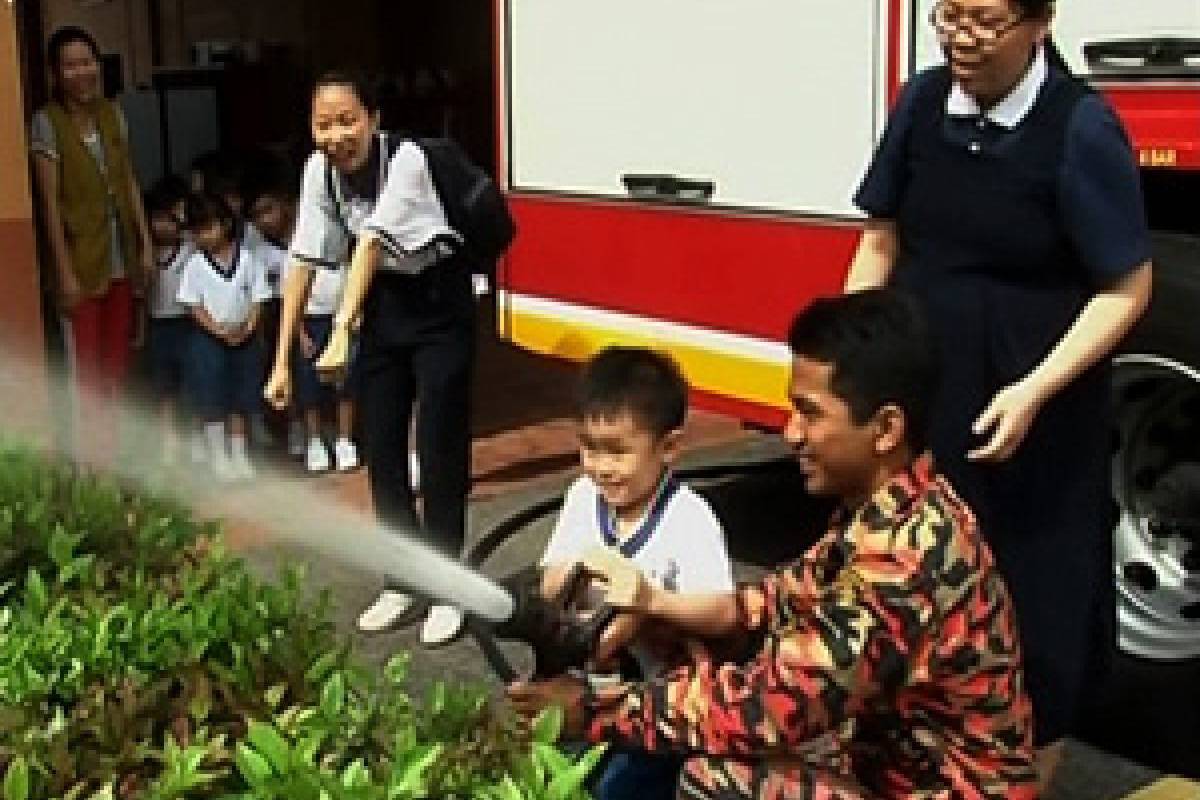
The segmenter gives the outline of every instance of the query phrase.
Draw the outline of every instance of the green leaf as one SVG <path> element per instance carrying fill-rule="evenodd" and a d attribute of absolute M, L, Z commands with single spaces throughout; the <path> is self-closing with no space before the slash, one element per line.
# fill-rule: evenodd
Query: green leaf
<path fill-rule="evenodd" d="M 545 744 L 552 744 L 557 742 L 562 730 L 564 718 L 563 710 L 556 706 L 549 706 L 541 711 L 534 722 L 532 730 L 533 741 Z"/>
<path fill-rule="evenodd" d="M 442 744 L 421 746 L 409 752 L 405 763 L 389 786 L 389 792 L 393 797 L 397 794 L 414 794 L 425 791 L 425 773 L 441 755 L 443 748 Z"/>
<path fill-rule="evenodd" d="M 273 710 L 278 709 L 288 688 L 287 683 L 279 683 L 268 688 L 264 694 L 264 699 L 268 706 Z"/>
<path fill-rule="evenodd" d="M 328 718 L 335 718 L 342 712 L 345 702 L 345 684 L 344 677 L 341 672 L 335 672 L 327 680 L 322 690 L 320 704 L 321 710 Z"/>
<path fill-rule="evenodd" d="M 343 787 L 347 789 L 360 789 L 369 786 L 371 781 L 371 776 L 365 764 L 362 759 L 357 759 L 344 770 L 341 779 Z"/>
<path fill-rule="evenodd" d="M 11 762 L 6 772 L 3 784 L 4 800 L 29 800 L 30 794 L 30 777 L 28 763 L 22 755 Z"/>
<path fill-rule="evenodd" d="M 32 611 L 38 613 L 45 610 L 48 603 L 48 596 L 45 584 L 40 575 L 36 569 L 30 568 L 27 578 L 26 585 L 26 591 Z"/>
<path fill-rule="evenodd" d="M 239 771 L 248 784 L 255 788 L 263 786 L 271 779 L 273 774 L 270 765 L 266 759 L 245 744 L 238 742 L 235 753 L 235 762 Z"/>
<path fill-rule="evenodd" d="M 247 732 L 247 739 L 254 747 L 257 752 L 263 755 L 277 774 L 284 775 L 289 771 L 290 759 L 290 749 L 288 744 L 276 729 L 272 726 L 258 722 L 251 722 Z"/>
<path fill-rule="evenodd" d="M 591 749 L 574 764 L 554 773 L 546 792 L 548 800 L 569 800 L 583 785 L 588 776 L 592 772 L 603 756 L 607 747 L 602 745 Z"/>

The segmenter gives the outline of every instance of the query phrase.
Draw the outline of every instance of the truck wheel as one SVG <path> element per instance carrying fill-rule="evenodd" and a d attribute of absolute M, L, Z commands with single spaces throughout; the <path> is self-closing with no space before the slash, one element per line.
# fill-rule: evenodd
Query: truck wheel
<path fill-rule="evenodd" d="M 1113 373 L 1115 428 L 1112 486 L 1119 514 L 1114 534 L 1119 636 L 1122 649 L 1142 657 L 1170 660 L 1200 656 L 1200 237 L 1177 234 L 1156 234 L 1154 244 L 1155 275 L 1152 307 L 1115 356 Z"/>

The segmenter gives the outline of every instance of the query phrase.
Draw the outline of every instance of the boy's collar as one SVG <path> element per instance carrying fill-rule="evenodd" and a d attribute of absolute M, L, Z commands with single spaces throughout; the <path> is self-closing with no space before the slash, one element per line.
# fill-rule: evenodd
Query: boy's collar
<path fill-rule="evenodd" d="M 672 470 L 666 469 L 660 479 L 654 494 L 638 522 L 633 535 L 622 540 L 617 535 L 617 514 L 598 491 L 596 495 L 596 509 L 597 523 L 605 545 L 618 550 L 627 557 L 632 558 L 645 546 L 658 526 L 667 505 L 678 489 L 679 483 Z"/>

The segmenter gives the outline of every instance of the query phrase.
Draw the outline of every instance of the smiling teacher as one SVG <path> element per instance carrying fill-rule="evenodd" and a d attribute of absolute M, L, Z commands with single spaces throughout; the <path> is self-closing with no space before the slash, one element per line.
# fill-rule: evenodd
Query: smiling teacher
<path fill-rule="evenodd" d="M 941 0 L 930 15 L 948 63 L 915 76 L 899 99 L 855 201 L 870 218 L 846 280 L 848 292 L 887 283 L 908 289 L 922 301 L 939 340 L 944 373 L 930 436 L 939 465 L 977 513 L 1014 597 L 1040 742 L 1052 741 L 1074 731 L 1096 669 L 1108 657 L 1115 634 L 1109 478 L 1109 354 L 1148 304 L 1151 282 L 1150 248 L 1136 164 L 1126 135 L 1106 101 L 1072 76 L 1048 40 L 1054 5 L 1046 0 Z"/>

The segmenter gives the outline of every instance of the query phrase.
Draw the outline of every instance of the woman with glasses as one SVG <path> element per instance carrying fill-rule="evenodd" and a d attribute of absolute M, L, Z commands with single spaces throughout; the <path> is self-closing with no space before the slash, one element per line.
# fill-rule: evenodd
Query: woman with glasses
<path fill-rule="evenodd" d="M 941 342 L 944 373 L 931 439 L 940 465 L 977 514 L 1013 593 L 1024 646 L 1027 679 L 1034 704 L 1039 742 L 1050 742 L 1076 729 L 1086 693 L 1113 646 L 1115 627 L 1111 548 L 1112 506 L 1108 483 L 1108 355 L 1149 303 L 1151 280 L 1150 248 L 1136 164 L 1124 129 L 1104 100 L 1070 75 L 1048 38 L 1054 4 L 1048 0 L 941 0 L 931 14 L 947 63 L 917 75 L 903 91 L 855 202 L 870 217 L 847 279 L 848 292 L 888 283 L 906 288 L 921 299 Z"/>

